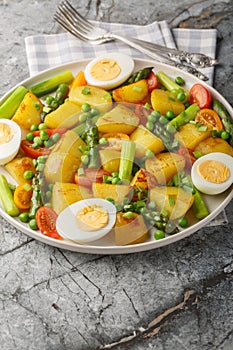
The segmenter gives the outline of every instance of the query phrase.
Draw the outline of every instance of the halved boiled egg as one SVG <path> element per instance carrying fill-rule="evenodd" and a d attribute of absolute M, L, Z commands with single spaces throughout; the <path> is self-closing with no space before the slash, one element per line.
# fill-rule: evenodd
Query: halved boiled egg
<path fill-rule="evenodd" d="M 94 86 L 102 88 L 107 90 L 112 89 L 121 84 L 129 78 L 133 71 L 134 67 L 134 63 L 133 59 L 129 56 L 124 54 L 118 53 L 107 53 L 94 59 L 87 65 L 84 71 L 85 78 L 88 84 Z"/>
<path fill-rule="evenodd" d="M 18 152 L 20 146 L 21 138 L 21 130 L 18 124 L 15 122 L 11 120 L 7 119 L 0 119 L 0 165 L 4 165 L 5 164 L 14 158 Z"/>
<path fill-rule="evenodd" d="M 94 241 L 99 239 L 106 235 L 112 228 L 114 226 L 116 218 L 116 207 L 110 202 L 106 200 L 99 198 L 91 198 L 89 199 L 85 199 L 74 203 L 63 210 L 59 215 L 56 222 L 56 228 L 58 232 L 63 238 L 68 239 L 74 241 L 78 243 L 86 243 Z"/>
<path fill-rule="evenodd" d="M 212 152 L 214 153 L 207 154 L 201 157 L 195 161 L 192 167 L 191 172 L 192 181 L 195 187 L 201 192 L 206 194 L 213 195 L 218 194 L 223 192 L 230 187 L 233 182 L 233 158 L 229 155 L 219 152 Z"/>

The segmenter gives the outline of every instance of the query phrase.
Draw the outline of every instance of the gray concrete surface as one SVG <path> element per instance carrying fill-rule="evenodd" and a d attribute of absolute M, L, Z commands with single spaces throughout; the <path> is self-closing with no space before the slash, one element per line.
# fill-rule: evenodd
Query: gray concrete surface
<path fill-rule="evenodd" d="M 124 349 L 145 350 L 149 349 L 164 350 L 182 349 L 197 350 L 229 350 L 233 348 L 233 262 L 232 258 L 233 248 L 232 229 L 233 225 L 232 202 L 226 208 L 228 224 L 214 227 L 205 227 L 190 237 L 166 247 L 151 251 L 127 255 L 103 256 L 75 253 L 51 247 L 31 239 L 0 218 L 0 350 L 71 350 Z M 87 18 L 115 22 L 146 24 L 155 20 L 167 19 L 171 27 L 218 28 L 218 58 L 221 63 L 216 69 L 214 86 L 233 105 L 232 48 L 232 24 L 233 20 L 232 1 L 205 0 L 199 1 L 180 0 L 134 1 L 108 0 L 71 1 Z M 0 0 L 0 53 L 1 73 L 0 96 L 28 76 L 24 42 L 26 36 L 41 33 L 50 33 L 53 29 L 52 16 L 59 0 L 28 1 L 24 0 Z"/>

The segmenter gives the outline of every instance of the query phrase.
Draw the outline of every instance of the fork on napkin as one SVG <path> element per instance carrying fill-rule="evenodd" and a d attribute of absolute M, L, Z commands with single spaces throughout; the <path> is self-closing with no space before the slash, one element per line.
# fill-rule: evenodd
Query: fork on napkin
<path fill-rule="evenodd" d="M 107 52 L 115 52 L 119 51 L 135 58 L 148 59 L 148 57 L 134 49 L 121 42 L 115 41 L 109 42 L 102 45 L 91 45 L 78 39 L 69 33 L 65 32 L 60 32 L 60 27 L 55 25 L 56 30 L 55 34 L 34 35 L 25 38 L 26 52 L 30 76 L 33 76 L 42 71 L 57 66 L 75 61 L 94 58 Z M 202 53 L 215 59 L 216 53 L 217 31 L 214 29 L 186 29 L 176 28 L 170 29 L 166 21 L 157 21 L 144 26 L 102 22 L 99 24 L 102 28 L 120 35 L 128 36 L 173 48 L 185 51 L 192 52 Z M 228 222 L 224 209 L 217 217 L 208 224 L 209 226 L 226 224 Z M 198 69 L 210 79 L 206 82 L 210 85 L 213 85 L 214 71 L 214 67 Z"/>

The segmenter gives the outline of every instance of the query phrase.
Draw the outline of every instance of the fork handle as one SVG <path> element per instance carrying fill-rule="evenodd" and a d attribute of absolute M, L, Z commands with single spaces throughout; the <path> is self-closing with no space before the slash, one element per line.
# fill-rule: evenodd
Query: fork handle
<path fill-rule="evenodd" d="M 177 62 L 167 57 L 162 56 L 155 52 L 141 45 L 141 41 L 143 44 L 143 41 L 136 39 L 131 40 L 131 39 L 124 37 L 111 33 L 111 36 L 108 32 L 108 37 L 107 35 L 108 40 L 119 40 L 134 48 L 148 56 L 158 61 L 169 65 L 174 66 L 197 77 L 202 80 L 207 81 L 208 77 L 201 72 L 195 68 L 189 65 Z"/>

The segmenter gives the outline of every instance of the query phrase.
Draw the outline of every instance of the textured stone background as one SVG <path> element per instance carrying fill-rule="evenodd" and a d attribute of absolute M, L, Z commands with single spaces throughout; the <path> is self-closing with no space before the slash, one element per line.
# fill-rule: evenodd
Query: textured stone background
<path fill-rule="evenodd" d="M 204 228 L 190 237 L 166 247 L 147 252 L 127 255 L 104 256 L 74 253 L 51 247 L 29 238 L 0 218 L 0 333 L 2 350 L 67 350 L 126 349 L 143 350 L 147 349 L 170 350 L 176 349 L 205 350 L 229 350 L 233 348 L 233 301 L 232 297 L 233 285 L 233 244 L 232 235 L 233 219 L 231 202 L 226 209 L 228 225 Z M 232 1 L 203 0 L 199 1 L 179 0 L 133 1 L 109 0 L 71 1 L 87 18 L 117 22 L 146 24 L 155 20 L 167 19 L 171 27 L 218 28 L 218 58 L 221 63 L 216 69 L 214 86 L 233 104 L 232 93 L 233 89 L 232 68 Z M 51 18 L 59 1 L 55 0 L 30 1 L 26 0 L 0 0 L 0 53 L 1 73 L 0 96 L 22 80 L 28 77 L 24 38 L 29 35 L 54 32 L 55 28 Z"/>

